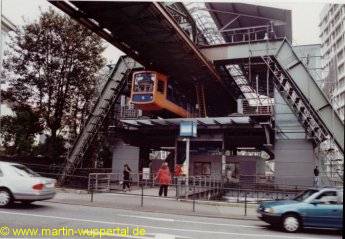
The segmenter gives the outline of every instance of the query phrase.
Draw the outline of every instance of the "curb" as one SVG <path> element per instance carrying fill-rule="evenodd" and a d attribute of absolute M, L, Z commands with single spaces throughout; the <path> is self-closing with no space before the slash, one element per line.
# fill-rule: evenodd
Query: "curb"
<path fill-rule="evenodd" d="M 180 215 L 187 216 L 191 216 L 209 218 L 229 219 L 240 220 L 244 220 L 259 221 L 259 219 L 254 216 L 246 216 L 228 215 L 230 216 L 220 215 L 208 214 L 189 211 L 179 212 L 167 210 L 167 211 L 158 210 L 154 209 L 150 209 L 143 207 L 137 206 L 139 207 L 131 208 L 125 208 L 120 206 L 118 207 L 102 205 L 97 205 L 97 202 L 92 202 L 94 203 L 88 202 L 80 202 L 82 203 L 68 202 L 69 201 L 64 202 L 54 201 L 54 199 L 50 200 L 47 200 L 47 202 L 59 204 L 72 205 L 76 205 L 89 207 L 100 208 L 106 208 L 119 209 L 129 211 L 149 212 L 153 213 L 166 214 Z"/>
<path fill-rule="evenodd" d="M 211 201 L 195 200 L 195 203 L 198 204 L 214 206 L 232 207 L 240 208 L 244 208 L 244 206 L 245 204 L 241 202 L 241 203 L 226 202 L 218 201 Z M 247 203 L 247 208 L 256 208 L 257 206 L 257 204 L 249 203 Z M 185 202 L 193 202 L 193 200 L 189 199 L 178 199 L 178 201 Z"/>
<path fill-rule="evenodd" d="M 212 201 L 199 200 L 195 200 L 195 203 L 198 204 L 214 206 L 221 206 L 230 207 L 243 208 L 245 203 L 241 202 L 237 203 L 233 202 Z M 88 194 L 90 193 L 86 190 L 82 190 L 66 188 L 56 188 L 57 192 L 69 193 L 82 194 Z M 192 204 L 193 200 L 192 199 L 188 199 L 180 198 L 179 199 L 173 198 L 168 198 L 171 200 L 185 202 L 191 202 Z M 113 194 L 121 196 L 139 196 L 141 195 L 132 194 L 134 195 L 129 194 L 117 193 L 110 193 L 108 194 Z M 256 208 L 258 204 L 254 203 L 247 203 L 247 208 Z M 154 198 L 158 198 L 157 197 L 149 195 L 144 195 L 144 197 L 150 198 L 150 197 Z M 96 194 L 100 194 L 102 193 L 98 193 Z M 162 198 L 160 199 L 164 199 L 166 198 Z"/>
<path fill-rule="evenodd" d="M 87 190 L 81 189 L 64 188 L 60 187 L 56 187 L 56 192 L 62 192 L 81 194 L 88 194 L 89 192 Z"/>
<path fill-rule="evenodd" d="M 252 216 L 253 217 L 245 216 L 237 216 L 233 215 L 227 216 L 221 216 L 205 214 L 200 214 L 191 212 L 187 212 L 181 213 L 180 212 L 168 211 L 164 212 L 164 211 L 145 209 L 144 207 L 142 208 L 139 207 L 134 209 L 135 208 L 132 208 L 110 207 L 105 206 L 95 205 L 91 203 L 79 203 L 81 204 L 75 203 L 63 202 L 59 202 L 48 200 L 47 202 L 59 204 L 72 205 L 76 205 L 89 207 L 100 208 L 106 208 L 119 209 L 129 211 L 150 212 L 152 213 L 167 214 L 179 215 L 188 216 L 200 217 L 207 218 L 227 219 L 242 220 L 261 221 L 260 220 Z"/>

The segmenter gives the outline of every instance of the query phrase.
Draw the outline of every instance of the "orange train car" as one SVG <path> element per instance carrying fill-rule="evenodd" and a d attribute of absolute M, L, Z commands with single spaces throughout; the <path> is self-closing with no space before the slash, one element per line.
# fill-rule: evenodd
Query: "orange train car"
<path fill-rule="evenodd" d="M 186 109 L 187 104 L 179 105 L 171 100 L 169 99 L 168 84 L 168 80 L 167 76 L 157 72 L 153 71 L 139 71 L 133 73 L 131 95 L 131 102 L 139 109 L 150 112 L 154 111 L 158 114 L 161 112 L 165 112 L 171 115 L 185 118 L 190 115 L 189 111 Z"/>

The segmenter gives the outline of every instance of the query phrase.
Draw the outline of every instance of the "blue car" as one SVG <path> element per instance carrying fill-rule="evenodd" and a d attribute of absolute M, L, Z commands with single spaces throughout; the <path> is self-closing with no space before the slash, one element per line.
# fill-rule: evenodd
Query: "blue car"
<path fill-rule="evenodd" d="M 274 226 L 278 226 L 289 232 L 295 232 L 303 227 L 324 228 L 330 228 L 342 230 L 343 214 L 343 189 L 331 188 L 326 188 L 316 189 L 312 188 L 305 191 L 291 200 L 287 200 L 265 201 L 260 203 L 257 209 L 260 219 Z"/>

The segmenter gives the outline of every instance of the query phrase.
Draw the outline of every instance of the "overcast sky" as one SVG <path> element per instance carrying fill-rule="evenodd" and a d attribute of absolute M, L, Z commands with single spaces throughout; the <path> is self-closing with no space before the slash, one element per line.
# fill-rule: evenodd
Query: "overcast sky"
<path fill-rule="evenodd" d="M 253 3 L 263 5 L 292 10 L 293 34 L 293 44 L 309 44 L 320 43 L 318 26 L 319 20 L 319 15 L 326 1 L 310 1 L 306 0 L 302 1 L 293 1 L 287 0 L 283 1 L 279 0 L 264 1 L 252 0 L 242 1 L 243 2 Z M 45 0 L 2 0 L 3 14 L 11 20 L 15 25 L 20 25 L 24 23 L 24 19 L 27 21 L 31 21 L 38 18 L 40 12 L 40 8 L 43 10 L 47 9 L 51 4 Z M 110 61 L 115 62 L 121 52 L 109 44 L 109 46 L 103 55 Z"/>

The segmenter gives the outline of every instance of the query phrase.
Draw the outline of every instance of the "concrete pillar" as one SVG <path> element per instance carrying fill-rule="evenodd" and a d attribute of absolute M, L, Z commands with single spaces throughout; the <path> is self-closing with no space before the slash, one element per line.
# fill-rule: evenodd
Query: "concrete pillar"
<path fill-rule="evenodd" d="M 141 147 L 139 150 L 139 164 L 138 166 L 139 172 L 142 172 L 142 168 L 145 167 L 149 167 L 150 161 L 150 149 L 146 147 Z"/>
<path fill-rule="evenodd" d="M 115 139 L 113 145 L 113 150 L 112 163 L 113 173 L 123 174 L 122 173 L 123 169 L 123 165 L 126 163 L 128 164 L 132 171 L 132 173 L 138 173 L 139 159 L 139 151 L 140 151 L 138 147 L 131 146 L 127 144 L 121 139 Z"/>
<path fill-rule="evenodd" d="M 275 184 L 299 185 L 309 187 L 313 185 L 313 171 L 315 164 L 315 157 L 313 149 L 312 143 L 306 140 L 302 139 L 278 140 L 277 139 L 274 151 L 275 155 Z"/>
<path fill-rule="evenodd" d="M 126 105 L 126 96 L 125 95 L 121 95 L 120 98 L 120 106 L 122 107 Z"/>
<path fill-rule="evenodd" d="M 237 113 L 239 113 L 243 114 L 243 99 L 237 99 Z"/>

